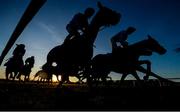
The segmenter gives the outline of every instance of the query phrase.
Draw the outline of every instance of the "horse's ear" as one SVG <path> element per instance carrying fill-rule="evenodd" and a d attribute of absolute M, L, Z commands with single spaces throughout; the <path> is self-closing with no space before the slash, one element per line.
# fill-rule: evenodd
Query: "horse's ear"
<path fill-rule="evenodd" d="M 97 4 L 100 9 L 103 8 L 103 4 L 102 6 L 101 2 L 98 1 Z"/>

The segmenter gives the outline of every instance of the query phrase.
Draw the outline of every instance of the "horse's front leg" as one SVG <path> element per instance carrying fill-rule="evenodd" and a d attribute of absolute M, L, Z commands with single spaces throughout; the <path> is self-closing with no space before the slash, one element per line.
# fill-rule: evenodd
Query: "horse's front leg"
<path fill-rule="evenodd" d="M 142 84 L 141 80 L 138 75 L 136 71 L 135 71 L 131 73 L 136 79 L 138 82 L 139 86 L 143 85 Z M 134 84 L 134 86 L 135 86 L 135 85 Z"/>
<path fill-rule="evenodd" d="M 56 74 L 57 81 L 60 82 L 59 76 L 60 75 Z"/>
<path fill-rule="evenodd" d="M 18 74 L 19 76 L 18 72 L 14 72 L 14 74 L 13 79 L 14 81 L 17 76 Z"/>
<path fill-rule="evenodd" d="M 10 79 L 9 78 L 9 72 L 6 67 L 5 74 L 6 80 Z"/>
<path fill-rule="evenodd" d="M 21 80 L 21 72 L 17 72 L 16 74 L 15 72 L 14 78 L 17 78 L 20 82 Z"/>
<path fill-rule="evenodd" d="M 29 78 L 30 74 L 26 75 L 25 74 L 24 81 L 29 81 Z"/>
<path fill-rule="evenodd" d="M 173 81 L 169 80 L 159 76 L 159 75 L 156 74 L 152 72 L 150 72 L 150 75 L 162 81 L 169 82 L 173 84 L 175 84 Z M 145 69 L 141 66 L 140 66 L 136 69 L 139 71 L 145 73 L 147 73 L 147 70 Z"/>
<path fill-rule="evenodd" d="M 10 72 L 6 72 L 6 80 L 10 80 L 9 75 L 9 73 L 11 77 L 12 73 L 13 72 L 8 73 Z"/>
<path fill-rule="evenodd" d="M 151 62 L 148 60 L 141 60 L 140 62 L 139 60 L 139 65 L 146 64 L 147 65 L 146 69 L 147 67 L 146 76 L 143 77 L 144 80 L 148 80 L 149 77 L 151 72 Z"/>
<path fill-rule="evenodd" d="M 29 81 L 29 78 L 30 74 L 28 74 L 27 77 L 27 81 Z"/>
<path fill-rule="evenodd" d="M 27 76 L 28 75 L 24 74 L 24 81 L 27 81 Z"/>
<path fill-rule="evenodd" d="M 78 82 L 81 83 L 83 83 L 83 77 L 79 75 L 75 76 L 78 78 Z"/>
<path fill-rule="evenodd" d="M 43 78 L 41 76 L 39 81 L 42 82 L 43 80 Z"/>

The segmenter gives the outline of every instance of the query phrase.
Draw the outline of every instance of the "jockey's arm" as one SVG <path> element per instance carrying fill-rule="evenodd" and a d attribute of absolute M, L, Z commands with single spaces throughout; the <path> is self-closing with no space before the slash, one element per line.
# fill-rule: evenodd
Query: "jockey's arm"
<path fill-rule="evenodd" d="M 120 41 L 122 47 L 127 47 L 128 46 L 128 42 L 126 41 Z"/>

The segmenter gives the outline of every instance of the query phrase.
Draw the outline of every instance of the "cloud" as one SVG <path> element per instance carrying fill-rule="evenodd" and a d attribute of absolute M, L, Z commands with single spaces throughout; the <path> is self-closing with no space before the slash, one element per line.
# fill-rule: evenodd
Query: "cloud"
<path fill-rule="evenodd" d="M 47 24 L 42 22 L 38 22 L 39 27 L 40 27 L 50 34 L 52 38 L 53 41 L 58 42 L 58 43 L 63 42 L 63 38 L 60 38 L 63 36 L 59 34 L 61 33 L 58 32 L 56 27 L 50 24 Z"/>

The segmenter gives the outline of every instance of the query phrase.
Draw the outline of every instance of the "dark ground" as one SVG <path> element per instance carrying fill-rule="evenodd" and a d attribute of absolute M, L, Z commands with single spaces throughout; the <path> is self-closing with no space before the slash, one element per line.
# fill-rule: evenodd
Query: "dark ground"
<path fill-rule="evenodd" d="M 180 86 L 177 82 L 177 85 L 172 85 L 168 83 L 162 82 L 155 80 L 151 80 L 147 82 L 143 82 L 143 86 L 139 86 L 136 81 L 126 81 L 121 87 L 118 82 L 109 82 L 105 85 L 101 84 L 95 87 L 89 87 L 85 84 L 65 84 L 59 88 L 55 83 L 48 85 L 47 83 L 27 82 L 10 81 L 0 80 L 0 110 L 180 110 Z"/>

